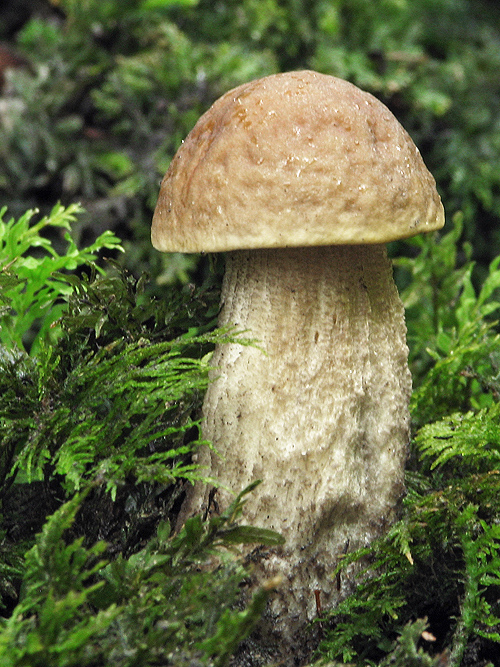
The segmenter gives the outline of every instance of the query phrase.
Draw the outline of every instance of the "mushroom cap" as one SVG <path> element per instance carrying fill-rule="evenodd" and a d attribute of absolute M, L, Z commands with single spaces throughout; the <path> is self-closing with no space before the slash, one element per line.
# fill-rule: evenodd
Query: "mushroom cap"
<path fill-rule="evenodd" d="M 163 179 L 152 225 L 152 244 L 163 252 L 210 252 L 247 249 L 344 244 L 382 243 L 441 228 L 444 223 L 444 212 L 434 179 L 427 169 L 415 144 L 387 107 L 370 94 L 341 79 L 311 71 L 297 71 L 273 75 L 246 83 L 224 94 L 200 118 L 179 149 Z"/>

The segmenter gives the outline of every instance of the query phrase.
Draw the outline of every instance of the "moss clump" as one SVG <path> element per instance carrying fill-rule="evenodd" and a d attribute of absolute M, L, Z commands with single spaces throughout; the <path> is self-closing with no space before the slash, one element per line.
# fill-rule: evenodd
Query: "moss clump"
<path fill-rule="evenodd" d="M 4 347 L 0 360 L 0 420 L 2 444 L 0 495 L 2 506 L 2 529 L 0 547 L 0 588 L 4 617 L 0 624 L 0 658 L 3 665 L 186 664 L 222 665 L 258 619 L 271 589 L 259 591 L 246 608 L 238 602 L 246 571 L 237 555 L 238 544 L 281 542 L 281 538 L 270 531 L 236 525 L 245 493 L 238 497 L 226 513 L 207 522 L 196 516 L 176 535 L 170 533 L 185 486 L 204 475 L 191 459 L 199 447 L 209 446 L 199 438 L 199 407 L 208 382 L 209 357 L 215 343 L 234 339 L 237 333 L 213 330 L 218 298 L 217 288 L 208 284 L 199 289 L 169 290 L 160 302 L 147 291 L 147 279 L 137 279 L 116 267 L 105 271 L 87 262 L 86 273 L 50 272 L 33 297 L 43 292 L 47 308 L 39 330 L 37 345 L 29 353 L 17 346 Z M 3 266 L 5 318 L 13 331 L 21 331 L 22 310 L 13 307 L 20 292 L 10 288 L 24 283 L 24 264 L 19 252 Z M 38 236 L 25 222 L 26 252 L 36 247 Z M 48 257 L 55 257 L 49 240 L 43 243 Z M 63 289 L 47 289 L 54 279 Z"/>

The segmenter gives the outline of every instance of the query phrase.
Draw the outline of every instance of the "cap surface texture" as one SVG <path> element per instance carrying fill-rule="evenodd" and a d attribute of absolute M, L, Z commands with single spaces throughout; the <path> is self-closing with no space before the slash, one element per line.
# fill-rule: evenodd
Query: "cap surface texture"
<path fill-rule="evenodd" d="M 152 241 L 155 248 L 165 252 L 211 252 L 244 249 L 344 244 L 382 243 L 441 228 L 444 223 L 444 212 L 433 177 L 427 169 L 415 144 L 387 107 L 371 95 L 344 80 L 310 71 L 299 71 L 273 75 L 244 84 L 226 93 L 202 116 L 180 147 L 163 180 L 153 220 Z"/>

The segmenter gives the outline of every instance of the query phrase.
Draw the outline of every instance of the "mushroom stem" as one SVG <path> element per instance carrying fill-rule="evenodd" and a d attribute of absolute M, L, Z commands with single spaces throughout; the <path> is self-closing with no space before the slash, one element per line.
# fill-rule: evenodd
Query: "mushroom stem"
<path fill-rule="evenodd" d="M 273 551 L 261 565 L 263 577 L 282 573 L 285 580 L 274 611 L 287 610 L 286 617 L 314 617 L 316 608 L 313 590 L 322 590 L 323 606 L 339 595 L 330 574 L 343 551 L 367 544 L 391 521 L 404 489 L 403 477 L 409 432 L 408 404 L 411 390 L 403 307 L 392 277 L 392 270 L 384 245 L 336 246 L 235 251 L 228 254 L 222 297 L 221 325 L 234 325 L 259 341 L 259 348 L 232 343 L 219 346 L 213 356 L 214 374 L 204 402 L 204 435 L 213 443 L 219 455 L 210 454 L 210 474 L 221 482 L 215 497 L 220 508 L 228 505 L 232 495 L 222 487 L 238 492 L 254 479 L 264 480 L 245 505 L 244 523 L 269 527 L 285 535 L 286 545 Z M 207 500 L 198 496 L 198 506 Z"/>

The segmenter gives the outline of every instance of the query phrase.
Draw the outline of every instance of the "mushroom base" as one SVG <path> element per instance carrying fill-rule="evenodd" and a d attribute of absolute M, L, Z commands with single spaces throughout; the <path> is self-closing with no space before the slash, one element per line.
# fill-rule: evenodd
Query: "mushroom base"
<path fill-rule="evenodd" d="M 283 582 L 269 607 L 281 634 L 291 640 L 298 627 L 316 616 L 318 599 L 324 609 L 345 593 L 349 578 L 339 582 L 330 573 L 345 552 L 365 545 L 383 532 L 393 519 L 404 490 L 403 475 L 409 437 L 409 400 L 411 388 L 403 307 L 393 281 L 391 265 L 383 245 L 366 245 L 236 251 L 228 255 L 222 297 L 221 325 L 233 325 L 258 341 L 258 347 L 230 343 L 217 347 L 213 358 L 214 374 L 204 402 L 204 436 L 213 443 L 219 455 L 206 451 L 209 474 L 220 481 L 213 507 L 226 508 L 234 496 L 255 479 L 263 480 L 244 505 L 244 523 L 275 529 L 287 539 L 284 547 L 267 551 L 254 567 L 258 579 L 281 575 Z M 189 513 L 207 506 L 209 493 L 200 486 L 195 488 L 184 509 Z"/>

